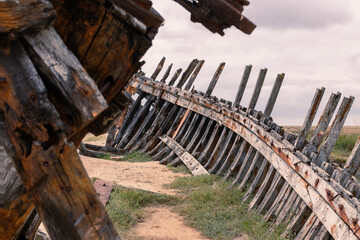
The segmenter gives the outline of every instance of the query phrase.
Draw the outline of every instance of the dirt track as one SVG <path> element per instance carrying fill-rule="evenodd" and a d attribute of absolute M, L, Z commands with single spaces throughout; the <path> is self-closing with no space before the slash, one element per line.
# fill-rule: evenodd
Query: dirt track
<path fill-rule="evenodd" d="M 178 194 L 173 190 L 166 188 L 162 185 L 171 183 L 176 177 L 186 176 L 186 174 L 180 173 L 175 173 L 167 167 L 156 162 L 131 163 L 129 162 L 118 162 L 81 156 L 84 165 L 88 173 L 91 178 L 95 177 L 104 180 L 114 182 L 118 185 L 126 187 L 140 189 L 153 192 L 171 195 Z M 145 209 L 146 213 L 146 217 L 143 222 L 139 223 L 131 230 L 129 235 L 124 239 L 133 240 L 138 239 L 151 240 L 155 239 L 166 240 L 174 239 L 183 240 L 202 240 L 207 238 L 203 237 L 199 232 L 185 225 L 182 220 L 182 217 L 175 213 L 171 212 L 170 207 L 164 206 L 159 206 L 155 207 L 149 207 Z"/>

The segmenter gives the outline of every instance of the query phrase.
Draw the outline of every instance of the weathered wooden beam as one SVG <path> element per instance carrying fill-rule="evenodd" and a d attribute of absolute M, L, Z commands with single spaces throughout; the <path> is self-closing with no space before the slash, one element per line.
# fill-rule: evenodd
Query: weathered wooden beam
<path fill-rule="evenodd" d="M 272 112 L 274 106 L 278 95 L 285 75 L 283 72 L 282 74 L 278 74 L 272 89 L 271 93 L 264 111 L 264 115 L 266 116 L 270 116 Z"/>
<path fill-rule="evenodd" d="M 254 109 L 257 103 L 261 91 L 262 85 L 263 87 L 264 80 L 266 76 L 267 70 L 266 68 L 260 70 L 258 78 L 252 95 L 248 108 L 249 110 Z"/>
<path fill-rule="evenodd" d="M 308 135 L 317 111 L 322 99 L 325 90 L 326 89 L 322 87 L 321 89 L 317 89 L 314 96 L 307 114 L 304 121 L 302 129 L 299 134 L 295 142 L 294 146 L 299 149 L 303 149 L 306 140 L 306 136 Z"/>
<path fill-rule="evenodd" d="M 253 65 L 247 65 L 245 68 L 244 73 L 243 73 L 241 81 L 238 89 L 234 103 L 234 107 L 236 107 L 238 108 L 242 99 L 247 83 L 251 72 L 252 66 Z"/>
<path fill-rule="evenodd" d="M 5 1 L 0 1 L 0 35 L 19 34 L 25 32 L 29 32 L 38 31 L 43 29 L 52 24 L 56 17 L 56 12 L 50 2 L 46 0 L 7 0 Z"/>
<path fill-rule="evenodd" d="M 347 116 L 350 110 L 354 100 L 354 99 L 353 95 L 348 98 L 344 97 L 342 102 L 334 119 L 332 125 L 323 142 L 320 147 L 317 157 L 313 162 L 319 166 L 324 162 L 327 161 L 336 142 L 343 126 L 345 122 Z"/>
<path fill-rule="evenodd" d="M 30 195 L 25 189 L 17 172 L 13 165 L 11 160 L 5 151 L 2 145 L 0 145 L 0 227 L 0 239 L 17 239 L 29 217 L 34 210 L 34 205 L 31 200 Z M 1 131 L 1 138 L 3 138 L 6 133 Z"/>
<path fill-rule="evenodd" d="M 353 149 L 346 162 L 344 166 L 344 169 L 347 169 L 353 176 L 357 172 L 360 166 L 360 135 Z"/>
<path fill-rule="evenodd" d="M 173 86 L 179 76 L 182 71 L 182 68 L 179 68 L 174 74 L 171 79 L 168 85 L 171 86 Z"/>
<path fill-rule="evenodd" d="M 198 65 L 199 61 L 200 60 L 194 59 L 193 59 L 187 68 L 183 73 L 177 85 L 176 86 L 176 87 L 181 88 L 182 88 L 182 87 L 190 76 L 191 74 L 194 70 L 197 65 Z"/>
<path fill-rule="evenodd" d="M 202 67 L 205 62 L 204 60 L 201 60 L 197 65 L 195 70 L 191 76 L 187 84 L 184 89 L 186 90 L 190 90 L 190 89 L 194 82 Z"/>
<path fill-rule="evenodd" d="M 0 75 L 2 80 L 0 84 L 0 109 L 3 115 L 7 133 L 11 145 L 5 147 L 9 155 L 13 160 L 14 165 L 27 191 L 29 192 L 35 206 L 52 239 L 119 239 L 118 235 L 98 197 L 84 168 L 73 144 L 67 142 L 61 119 L 55 108 L 48 99 L 46 89 L 42 82 L 33 65 L 19 41 L 15 40 L 7 43 L 8 49 L 0 48 Z"/>
<path fill-rule="evenodd" d="M 48 96 L 54 106 L 62 117 L 63 124 L 68 132 L 67 136 L 77 132 L 86 125 L 87 125 L 104 110 L 107 108 L 107 104 L 101 93 L 95 83 L 85 70 L 77 59 L 67 48 L 60 37 L 52 27 L 37 33 L 31 33 L 24 35 L 23 42 L 29 55 L 37 70 L 42 77 L 44 83 L 48 90 Z"/>
<path fill-rule="evenodd" d="M 152 40 L 164 20 L 151 6 L 151 1 L 132 1 L 128 0 L 124 1 L 82 0 L 74 0 L 69 4 L 65 4 L 63 0 L 51 0 L 58 14 L 55 22 L 54 27 L 70 50 L 77 57 L 84 68 L 95 81 L 98 87 L 109 105 L 109 109 L 119 109 L 118 100 L 124 87 L 132 76 L 137 72 L 144 62 L 141 62 L 141 58 L 152 44 Z M 111 126 L 111 122 L 118 117 L 121 111 L 106 110 L 102 112 L 98 118 L 100 120 L 91 122 L 75 135 L 72 139 L 77 145 L 89 131 L 96 135 L 101 132 L 106 132 Z"/>
<path fill-rule="evenodd" d="M 150 79 L 155 80 L 156 80 L 157 77 L 162 69 L 164 65 L 164 63 L 166 59 L 164 56 L 159 63 L 153 74 L 151 75 Z"/>
<path fill-rule="evenodd" d="M 229 27 L 233 25 L 246 34 L 250 34 L 255 29 L 256 25 L 242 15 L 243 7 L 244 5 L 248 5 L 250 3 L 247 1 L 241 1 L 241 2 L 233 0 L 202 0 L 195 2 L 184 0 L 174 0 L 178 3 L 191 13 L 191 21 L 200 23 L 212 32 L 215 33 L 219 33 L 220 35 L 224 35 L 224 29 Z"/>
<path fill-rule="evenodd" d="M 85 143 L 82 145 L 88 149 L 96 151 L 98 151 L 111 154 L 120 155 L 122 155 L 128 152 L 126 150 L 112 147 L 106 147 L 90 144 Z"/>
<path fill-rule="evenodd" d="M 211 81 L 205 94 L 205 96 L 209 97 L 212 93 L 222 72 L 224 68 L 225 64 L 224 61 L 222 64 L 221 62 L 213 77 Z"/>
<path fill-rule="evenodd" d="M 209 175 L 209 174 L 203 166 L 190 154 L 177 143 L 177 142 L 170 138 L 166 135 L 159 137 L 163 142 L 169 146 L 172 150 L 174 152 L 178 155 L 181 160 L 194 176 L 201 175 Z"/>
<path fill-rule="evenodd" d="M 317 173 L 318 171 L 295 155 L 281 139 L 275 137 L 264 129 L 256 124 L 242 112 L 238 113 L 223 109 L 221 112 L 218 106 L 209 104 L 207 98 L 185 96 L 185 93 L 177 91 L 177 99 L 166 95 L 175 95 L 175 90 L 170 88 L 163 93 L 162 97 L 167 100 L 179 106 L 185 106 L 193 111 L 209 118 L 229 128 L 243 137 L 246 142 L 251 142 L 251 145 L 264 156 L 293 189 L 318 217 L 335 239 L 342 239 L 346 238 L 353 239 L 357 239 L 357 232 L 358 226 L 353 219 L 357 219 L 359 214 L 357 208 L 345 195 L 341 195 L 341 191 L 345 190 L 340 185 L 336 186 L 324 179 Z M 142 86 L 148 83 L 133 82 L 133 86 L 146 91 L 152 92 L 152 90 Z M 152 85 L 152 87 L 162 89 L 162 86 L 158 86 Z M 341 213 L 346 211 L 346 215 Z"/>
<path fill-rule="evenodd" d="M 309 157 L 312 152 L 316 152 L 323 139 L 324 136 L 332 117 L 334 112 L 341 97 L 341 93 L 335 93 L 337 94 L 332 93 L 326 105 L 322 115 L 320 118 L 318 123 L 315 129 L 312 137 L 309 143 L 303 151 L 304 154 Z"/>
<path fill-rule="evenodd" d="M 165 82 L 167 78 L 168 78 L 173 65 L 174 64 L 170 64 L 163 76 L 161 80 L 161 82 Z"/>

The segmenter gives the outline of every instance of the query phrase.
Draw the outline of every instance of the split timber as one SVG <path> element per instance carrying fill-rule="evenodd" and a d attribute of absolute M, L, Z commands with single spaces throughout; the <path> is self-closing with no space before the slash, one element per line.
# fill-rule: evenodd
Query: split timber
<path fill-rule="evenodd" d="M 330 121 L 340 100 L 340 93 L 332 94 L 323 112 L 312 137 L 306 140 L 325 89 L 317 89 L 300 133 L 296 135 L 286 132 L 272 120 L 271 114 L 285 74 L 278 74 L 263 114 L 255 109 L 266 74 L 267 69 L 261 69 L 249 104 L 245 108 L 240 104 L 251 70 L 251 65 L 246 66 L 234 103 L 211 95 L 225 63 L 219 66 L 205 93 L 190 89 L 204 61 L 193 60 L 175 85 L 180 71 L 176 71 L 170 81 L 165 84 L 171 65 L 160 80 L 156 80 L 164 64 L 163 59 L 150 79 L 142 73 L 136 74 L 127 87 L 127 92 L 133 95 L 134 101 L 124 114 L 120 124 L 114 126 L 108 135 L 107 147 L 116 147 L 130 152 L 140 150 L 149 154 L 154 160 L 175 166 L 183 163 L 181 158 L 196 159 L 210 174 L 215 174 L 232 181 L 232 187 L 240 188 L 246 191 L 243 201 L 251 199 L 250 208 L 256 209 L 258 213 L 265 213 L 265 219 L 273 221 L 275 225 L 286 222 L 287 228 L 283 236 L 293 234 L 296 239 L 360 239 L 360 233 L 360 184 L 354 176 L 359 167 L 360 147 L 360 139 L 357 143 L 344 168 L 329 163 L 330 154 L 353 102 L 354 97 L 344 97 L 330 127 Z"/>

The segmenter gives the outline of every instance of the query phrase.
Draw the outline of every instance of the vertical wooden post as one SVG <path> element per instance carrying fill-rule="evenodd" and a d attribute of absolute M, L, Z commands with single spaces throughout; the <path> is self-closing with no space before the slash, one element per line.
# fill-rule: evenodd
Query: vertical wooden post
<path fill-rule="evenodd" d="M 308 112 L 304 121 L 302 129 L 299 134 L 294 145 L 295 145 L 296 148 L 301 149 L 303 148 L 306 140 L 306 137 L 309 132 L 314 119 L 324 93 L 325 90 L 326 89 L 322 87 L 321 89 L 317 89 L 315 93 L 314 97 L 312 101 Z"/>
<path fill-rule="evenodd" d="M 245 68 L 240 84 L 238 89 L 234 103 L 234 107 L 238 108 L 240 104 L 242 98 L 248 81 L 250 73 L 251 73 L 252 65 L 247 65 Z"/>
<path fill-rule="evenodd" d="M 191 76 L 186 86 L 185 85 L 185 90 L 189 90 L 194 82 L 202 67 L 205 61 L 203 60 L 201 60 L 197 65 L 195 70 Z"/>
<path fill-rule="evenodd" d="M 193 59 L 187 68 L 183 73 L 176 87 L 181 88 L 182 88 L 182 87 L 185 83 L 189 77 L 192 72 L 193 72 L 199 61 L 197 59 Z"/>
<path fill-rule="evenodd" d="M 265 109 L 264 111 L 264 115 L 266 116 L 270 116 L 272 112 L 274 106 L 278 95 L 285 75 L 284 73 L 280 73 L 282 74 L 278 74 L 274 84 L 269 98 Z"/>
<path fill-rule="evenodd" d="M 2 81 L 0 81 L 0 110 L 4 118 L 6 132 L 9 137 L 10 144 L 5 146 L 23 183 L 25 189 L 29 192 L 38 213 L 45 225 L 52 239 L 120 239 L 97 195 L 95 190 L 78 155 L 74 144 L 67 142 L 66 136 L 61 119 L 58 112 L 48 99 L 46 89 L 42 81 L 19 41 L 15 40 L 7 42 L 8 48 L 0 48 L 0 74 Z"/>
<path fill-rule="evenodd" d="M 179 76 L 182 71 L 182 68 L 179 68 L 174 74 L 171 79 L 168 85 L 171 86 L 173 86 L 175 82 Z"/>
<path fill-rule="evenodd" d="M 157 77 L 162 69 L 164 65 L 164 63 L 166 59 L 164 56 L 159 63 L 153 74 L 152 74 L 150 78 L 155 81 Z"/>
<path fill-rule="evenodd" d="M 347 169 L 353 176 L 356 173 L 360 166 L 360 135 L 353 149 L 346 162 L 344 166 L 344 169 Z"/>
<path fill-rule="evenodd" d="M 329 131 L 328 132 L 323 142 L 320 147 L 319 152 L 315 160 L 315 164 L 316 164 L 321 167 L 321 164 L 329 159 L 331 153 L 334 146 L 336 142 L 350 110 L 354 100 L 354 99 L 353 95 L 348 98 L 344 97 L 342 102 L 339 108 L 336 116 Z"/>
<path fill-rule="evenodd" d="M 211 81 L 205 94 L 206 97 L 209 97 L 212 93 L 221 74 L 225 65 L 224 61 L 222 64 L 221 62 Z"/>
<path fill-rule="evenodd" d="M 161 80 L 161 82 L 165 82 L 169 75 L 172 68 L 173 64 L 171 63 L 164 74 Z"/>
<path fill-rule="evenodd" d="M 253 94 L 248 107 L 248 110 L 254 109 L 257 103 L 265 77 L 266 77 L 267 69 L 265 68 L 260 70 L 258 78 L 254 89 Z"/>
<path fill-rule="evenodd" d="M 309 157 L 312 152 L 316 152 L 324 137 L 326 129 L 327 129 L 333 115 L 335 111 L 341 96 L 341 93 L 337 92 L 339 93 L 332 93 L 332 94 L 329 99 L 321 117 L 320 118 L 313 135 L 308 145 L 304 148 L 303 153 L 307 156 Z"/>

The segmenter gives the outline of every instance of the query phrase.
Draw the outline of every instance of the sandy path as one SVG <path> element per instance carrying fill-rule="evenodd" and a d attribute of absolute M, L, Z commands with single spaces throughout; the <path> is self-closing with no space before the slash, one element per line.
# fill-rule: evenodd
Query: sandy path
<path fill-rule="evenodd" d="M 187 176 L 187 174 L 179 173 L 175 173 L 157 162 L 144 162 L 138 163 L 122 162 L 118 162 L 94 158 L 81 156 L 84 165 L 90 177 L 95 177 L 104 180 L 114 182 L 119 185 L 126 187 L 140 189 L 153 192 L 171 195 L 178 194 L 175 190 L 167 189 L 162 185 L 171 183 L 178 177 Z M 201 240 L 208 239 L 200 235 L 201 233 L 185 225 L 182 221 L 182 217 L 175 213 L 171 212 L 171 208 L 166 206 L 145 207 L 146 216 L 143 222 L 139 223 L 130 231 L 128 235 L 122 238 L 126 240 L 153 240 L 157 239 L 162 240 Z"/>
<path fill-rule="evenodd" d="M 174 181 L 178 177 L 186 176 L 186 174 L 180 173 L 175 173 L 170 170 L 166 166 L 162 165 L 157 162 L 137 162 L 133 163 L 127 162 L 119 162 L 81 156 L 84 165 L 91 179 L 94 177 L 107 181 L 114 182 L 119 185 L 126 187 L 140 189 L 157 193 L 172 195 L 177 193 L 175 190 L 167 189 L 162 185 L 168 184 Z"/>
<path fill-rule="evenodd" d="M 132 229 L 132 233 L 139 239 L 148 240 L 156 239 L 163 240 L 204 240 L 209 238 L 203 237 L 200 233 L 189 227 L 185 225 L 182 221 L 182 217 L 175 213 L 171 212 L 170 208 L 166 206 L 158 206 L 156 207 L 148 207 L 144 210 L 151 216 L 147 217 L 144 222 L 138 224 Z M 128 239 L 130 240 L 135 237 L 133 235 L 129 235 Z"/>

